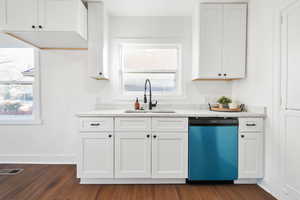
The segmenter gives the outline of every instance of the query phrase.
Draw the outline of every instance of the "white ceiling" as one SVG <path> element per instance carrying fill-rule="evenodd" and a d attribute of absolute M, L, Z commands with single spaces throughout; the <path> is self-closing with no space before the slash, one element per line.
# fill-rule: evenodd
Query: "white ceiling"
<path fill-rule="evenodd" d="M 107 7 L 108 11 L 111 15 L 118 16 L 188 16 L 192 15 L 193 7 L 194 0 L 104 0 L 105 6 Z"/>

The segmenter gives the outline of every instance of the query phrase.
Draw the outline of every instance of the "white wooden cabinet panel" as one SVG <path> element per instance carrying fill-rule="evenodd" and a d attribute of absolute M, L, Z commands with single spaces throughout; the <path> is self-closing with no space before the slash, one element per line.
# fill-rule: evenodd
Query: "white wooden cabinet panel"
<path fill-rule="evenodd" d="M 228 4 L 224 3 L 199 3 L 198 0 L 193 20 L 193 38 L 194 42 L 193 51 L 193 80 L 202 79 L 231 79 L 244 78 L 245 76 L 246 59 L 247 23 L 247 3 L 232 3 Z"/>
<path fill-rule="evenodd" d="M 108 48 L 109 44 L 108 40 L 109 36 L 108 25 L 108 16 L 103 2 L 89 2 L 88 5 L 89 10 L 88 15 L 88 39 L 89 37 L 88 44 L 89 50 L 88 59 L 88 73 L 89 77 L 96 79 L 101 79 L 105 80 L 109 78 L 108 61 Z"/>
<path fill-rule="evenodd" d="M 116 131 L 150 131 L 151 129 L 151 118 L 135 117 L 118 117 L 120 118 L 115 118 L 115 127 Z"/>
<path fill-rule="evenodd" d="M 187 146 L 188 144 L 188 135 L 184 133 L 154 133 L 152 138 L 152 178 L 187 178 L 188 152 Z"/>
<path fill-rule="evenodd" d="M 74 13 L 74 9 L 75 11 L 77 6 L 78 5 L 74 4 L 74 0 L 39 0 L 39 25 L 43 25 L 43 31 L 66 31 L 74 29 L 76 29 L 76 23 L 70 23 L 76 21 L 76 14 L 78 13 Z"/>
<path fill-rule="evenodd" d="M 234 79 L 237 78 L 245 78 L 246 54 L 246 38 L 247 32 L 246 34 L 247 26 L 247 4 L 224 4 L 224 17 L 223 22 L 224 20 L 223 37 L 223 60 L 222 58 L 223 75 L 225 74 L 226 78 Z"/>
<path fill-rule="evenodd" d="M 151 178 L 151 137 L 150 133 L 142 132 L 137 133 L 116 133 L 115 138 L 115 178 Z"/>
<path fill-rule="evenodd" d="M 1 7 L 0 22 L 0 30 L 37 47 L 42 48 L 83 48 L 87 47 L 87 10 L 81 0 L 0 0 Z"/>
<path fill-rule="evenodd" d="M 83 132 L 101 132 L 105 131 L 108 132 L 112 132 L 113 130 L 114 125 L 114 121 L 112 117 L 108 117 L 106 118 L 81 118 L 80 121 L 80 131 Z"/>
<path fill-rule="evenodd" d="M 162 117 L 160 118 L 152 118 L 152 131 L 157 132 L 164 131 L 171 132 L 169 131 L 183 132 L 188 130 L 188 118 L 168 118 Z"/>
<path fill-rule="evenodd" d="M 22 31 L 32 31 L 36 30 L 31 26 L 36 26 L 38 21 L 38 0 L 0 0 L 1 10 L 2 12 L 3 10 L 5 14 L 4 19 L 1 20 L 4 22 L 0 28 L 0 30 Z"/>
<path fill-rule="evenodd" d="M 219 4 L 202 4 L 200 7 L 200 40 L 199 57 L 200 55 L 199 68 L 199 73 L 198 77 L 203 79 L 208 78 L 219 78 L 219 75 L 222 71 L 222 39 L 223 9 L 223 5 Z"/>
<path fill-rule="evenodd" d="M 6 22 L 6 7 L 5 9 L 6 5 L 6 0 L 0 0 L 0 30 L 3 29 Z"/>
<path fill-rule="evenodd" d="M 93 136 L 81 137 L 81 154 L 80 159 L 81 167 L 80 165 L 81 171 L 80 178 L 113 178 L 114 165 L 113 164 L 114 153 L 113 144 L 113 136 L 108 134 L 100 133 L 96 135 L 98 136 Z"/>
<path fill-rule="evenodd" d="M 240 133 L 239 136 L 239 176 L 238 174 L 239 179 L 248 178 L 263 178 L 263 133 Z"/>
<path fill-rule="evenodd" d="M 300 61 L 299 50 L 300 40 L 299 36 L 300 32 L 300 28 L 299 24 L 300 12 L 299 14 L 300 7 L 299 2 L 289 9 L 283 14 L 282 35 L 282 61 L 283 73 L 282 77 L 284 77 L 284 83 L 283 85 L 286 89 L 283 90 L 284 95 L 283 104 L 287 110 L 291 110 L 300 111 L 300 104 L 299 100 L 300 96 L 300 91 L 298 85 L 300 69 Z"/>
<path fill-rule="evenodd" d="M 263 122 L 264 122 L 263 118 L 239 118 L 239 131 L 242 132 L 263 132 L 264 128 Z"/>

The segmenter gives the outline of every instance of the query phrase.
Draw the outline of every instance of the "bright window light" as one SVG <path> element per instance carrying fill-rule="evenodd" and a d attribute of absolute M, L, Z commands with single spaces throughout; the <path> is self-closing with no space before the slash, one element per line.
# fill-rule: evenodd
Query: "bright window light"
<path fill-rule="evenodd" d="M 36 96 L 34 88 L 35 82 L 36 84 L 35 50 L 31 48 L 0 48 L 0 121 L 13 121 L 34 120 L 35 116 L 34 117 L 35 112 Z"/>
<path fill-rule="evenodd" d="M 160 44 L 124 44 L 121 49 L 122 71 L 122 79 L 123 89 L 125 94 L 135 94 L 144 91 L 144 83 L 147 78 L 151 80 L 152 85 L 152 89 L 156 94 L 161 95 L 170 95 L 175 94 L 179 92 L 179 78 L 178 74 L 180 66 L 180 46 L 175 44 L 174 45 L 166 44 L 168 45 Z"/>

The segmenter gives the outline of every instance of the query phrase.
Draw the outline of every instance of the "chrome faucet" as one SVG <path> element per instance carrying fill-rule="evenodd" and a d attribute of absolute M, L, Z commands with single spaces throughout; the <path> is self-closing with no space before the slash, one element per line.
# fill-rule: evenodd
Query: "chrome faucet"
<path fill-rule="evenodd" d="M 149 83 L 149 110 L 152 110 L 153 107 L 156 107 L 158 102 L 157 101 L 154 103 L 152 103 L 152 92 L 151 83 L 149 79 L 146 79 L 145 82 L 144 98 L 144 103 L 147 103 L 147 95 L 146 97 L 147 86 Z"/>

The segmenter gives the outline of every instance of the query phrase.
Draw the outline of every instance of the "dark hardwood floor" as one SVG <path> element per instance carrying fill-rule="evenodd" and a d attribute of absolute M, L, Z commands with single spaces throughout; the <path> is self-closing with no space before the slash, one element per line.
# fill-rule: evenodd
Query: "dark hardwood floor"
<path fill-rule="evenodd" d="M 11 176 L 0 176 L 0 200 L 97 200 L 181 200 L 276 200 L 274 198 L 259 187 L 255 185 L 79 185 L 79 180 L 75 178 L 75 166 L 71 165 L 7 165 L 1 164 L 0 169 L 11 168 L 24 168 L 23 172 L 17 175 Z"/>

